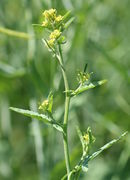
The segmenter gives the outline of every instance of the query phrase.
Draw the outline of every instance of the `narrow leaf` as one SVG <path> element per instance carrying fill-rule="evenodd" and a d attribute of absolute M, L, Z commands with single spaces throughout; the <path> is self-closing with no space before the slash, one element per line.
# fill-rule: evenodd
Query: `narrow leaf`
<path fill-rule="evenodd" d="M 83 135 L 79 127 L 77 125 L 76 129 L 81 142 L 82 146 L 83 150 L 84 148 L 84 144 Z"/>
<path fill-rule="evenodd" d="M 43 114 L 39 114 L 39 113 L 28 110 L 21 109 L 12 107 L 10 107 L 10 111 L 11 110 L 24 115 L 32 118 L 36 118 L 37 119 L 45 122 L 46 123 L 50 123 L 51 122 L 51 118 L 50 118 Z"/>
<path fill-rule="evenodd" d="M 88 156 L 83 160 L 82 165 L 82 166 L 83 171 L 85 168 L 88 169 L 88 163 L 91 159 L 92 160 L 100 154 L 105 150 L 112 146 L 112 145 L 116 143 L 128 133 L 129 132 L 127 132 L 123 133 L 119 138 L 113 140 L 106 144 L 97 151 L 93 153 L 93 154 Z"/>
<path fill-rule="evenodd" d="M 71 25 L 75 18 L 73 16 L 71 19 L 66 22 L 64 28 L 65 26 L 65 30 L 66 29 Z"/>
<path fill-rule="evenodd" d="M 70 96 L 75 96 L 83 92 L 96 87 L 101 85 L 107 82 L 107 80 L 102 80 L 100 81 L 99 81 L 87 84 L 81 85 L 75 90 L 71 90 L 67 91 L 69 97 Z"/>
<path fill-rule="evenodd" d="M 63 17 L 62 21 L 64 21 L 70 16 L 71 12 L 72 11 L 68 11 Z"/>
<path fill-rule="evenodd" d="M 12 107 L 10 107 L 10 111 L 11 110 L 24 115 L 32 118 L 35 118 L 44 122 L 44 123 L 52 125 L 52 126 L 58 130 L 63 132 L 63 130 L 62 125 L 61 125 L 57 122 L 51 117 L 44 114 L 39 114 L 39 113 L 28 110 L 21 109 Z"/>
<path fill-rule="evenodd" d="M 96 152 L 92 154 L 89 158 L 89 160 L 91 160 L 98 156 L 100 154 L 105 150 L 112 146 L 112 145 L 116 143 L 128 133 L 129 132 L 127 132 L 123 133 L 119 138 L 113 140 L 106 144 L 102 147 Z"/>

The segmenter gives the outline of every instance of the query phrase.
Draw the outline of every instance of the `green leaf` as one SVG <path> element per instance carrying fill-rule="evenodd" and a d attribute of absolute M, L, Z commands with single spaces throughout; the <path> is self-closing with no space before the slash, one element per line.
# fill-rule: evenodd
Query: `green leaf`
<path fill-rule="evenodd" d="M 53 127 L 62 132 L 63 132 L 63 128 L 62 125 L 57 122 L 51 117 L 44 114 L 39 114 L 39 113 L 28 110 L 21 109 L 12 107 L 10 107 L 10 111 L 11 110 L 24 115 L 32 118 L 35 118 L 44 122 L 44 123 L 52 125 Z"/>
<path fill-rule="evenodd" d="M 84 152 L 84 142 L 83 135 L 79 127 L 77 125 L 76 129 L 81 142 L 83 150 Z"/>
<path fill-rule="evenodd" d="M 119 138 L 113 140 L 106 144 L 97 151 L 90 155 L 84 156 L 81 157 L 80 161 L 74 168 L 70 173 L 70 177 L 72 174 L 76 174 L 75 175 L 82 170 L 85 172 L 89 171 L 88 170 L 88 165 L 90 160 L 92 160 L 100 154 L 105 150 L 112 146 L 112 145 L 116 143 L 128 133 L 129 132 L 127 132 L 123 133 Z M 80 134 L 81 137 L 81 132 L 79 132 Z"/>
<path fill-rule="evenodd" d="M 39 113 L 28 110 L 21 109 L 12 107 L 10 107 L 10 111 L 11 110 L 24 115 L 32 118 L 36 118 L 37 119 L 46 122 L 44 123 L 49 123 L 53 120 L 52 119 L 43 114 L 39 114 Z"/>
<path fill-rule="evenodd" d="M 69 16 L 70 16 L 71 12 L 72 11 L 68 11 L 63 17 L 62 21 L 66 21 Z"/>
<path fill-rule="evenodd" d="M 54 93 L 50 92 L 48 97 L 49 103 L 48 111 L 51 113 L 52 113 L 53 101 L 53 94 Z"/>
<path fill-rule="evenodd" d="M 67 91 L 68 96 L 75 96 L 83 92 L 96 87 L 102 85 L 108 81 L 106 80 L 100 80 L 102 81 L 93 82 L 92 84 L 92 82 L 88 84 L 81 85 L 80 83 L 80 86 L 75 90 L 71 90 Z"/>
<path fill-rule="evenodd" d="M 89 127 L 88 126 L 87 132 L 89 136 L 89 145 L 90 145 L 94 143 L 96 139 L 95 138 L 92 134 L 91 128 Z"/>
<path fill-rule="evenodd" d="M 66 29 L 71 25 L 75 18 L 73 17 L 69 19 L 65 24 L 64 28 Z"/>
<path fill-rule="evenodd" d="M 63 26 L 63 30 L 69 27 L 69 26 L 73 21 L 75 18 L 73 17 L 71 18 L 69 17 L 71 13 L 71 11 L 68 11 L 63 17 L 61 22 L 59 22 L 59 25 L 58 23 L 57 28 L 61 26 L 62 24 Z"/>
<path fill-rule="evenodd" d="M 105 150 L 109 148 L 114 144 L 118 142 L 119 140 L 125 136 L 127 136 L 125 135 L 129 132 L 127 132 L 123 133 L 119 138 L 113 140 L 106 144 L 97 151 L 90 155 L 85 158 L 84 159 L 82 163 L 82 170 L 85 170 L 85 167 L 87 170 L 88 166 L 88 162 L 91 160 L 92 160 L 100 154 Z"/>

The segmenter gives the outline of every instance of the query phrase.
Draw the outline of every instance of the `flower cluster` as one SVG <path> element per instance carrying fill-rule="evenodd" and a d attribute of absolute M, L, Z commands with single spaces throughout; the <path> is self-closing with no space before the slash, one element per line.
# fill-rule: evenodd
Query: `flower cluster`
<path fill-rule="evenodd" d="M 44 20 L 42 24 L 42 26 L 47 28 L 52 27 L 54 27 L 58 25 L 58 23 L 62 21 L 63 17 L 64 16 L 58 15 L 57 16 L 57 12 L 56 9 L 49 9 L 51 10 L 46 10 L 43 12 Z"/>
<path fill-rule="evenodd" d="M 50 94 L 49 94 L 47 99 L 43 101 L 39 107 L 39 110 L 41 110 L 45 112 L 46 113 L 52 113 L 53 99 L 53 95 L 50 91 Z"/>
<path fill-rule="evenodd" d="M 88 134 L 84 134 L 83 137 L 84 141 L 88 144 L 89 144 L 89 135 Z"/>
<path fill-rule="evenodd" d="M 95 142 L 95 138 L 92 134 L 91 129 L 92 128 L 88 127 L 87 132 L 82 135 L 83 141 L 83 154 L 86 155 L 86 152 L 88 154 L 92 144 Z"/>
<path fill-rule="evenodd" d="M 39 111 L 40 110 L 46 111 L 48 109 L 49 103 L 48 98 L 46 101 L 45 99 L 39 107 Z"/>
<path fill-rule="evenodd" d="M 44 16 L 46 21 L 54 21 L 56 17 L 56 9 L 49 9 L 51 10 L 46 10 L 43 12 L 43 16 Z"/>
<path fill-rule="evenodd" d="M 43 13 L 44 21 L 42 22 L 42 26 L 45 28 L 49 29 L 51 32 L 50 37 L 49 35 L 49 40 L 47 42 L 49 46 L 49 47 L 53 47 L 56 42 L 58 39 L 59 38 L 61 37 L 63 24 L 63 16 L 59 15 L 57 15 L 57 13 L 56 9 L 52 9 L 48 10 L 45 10 Z"/>
<path fill-rule="evenodd" d="M 56 30 L 55 30 L 51 33 L 49 37 L 50 39 L 48 41 L 49 46 L 51 46 L 52 47 L 57 39 L 60 37 L 61 33 L 57 28 Z"/>
<path fill-rule="evenodd" d="M 90 78 L 91 74 L 92 73 L 79 72 L 77 76 L 77 80 L 79 81 L 79 84 L 83 85 L 85 83 L 89 83 Z"/>

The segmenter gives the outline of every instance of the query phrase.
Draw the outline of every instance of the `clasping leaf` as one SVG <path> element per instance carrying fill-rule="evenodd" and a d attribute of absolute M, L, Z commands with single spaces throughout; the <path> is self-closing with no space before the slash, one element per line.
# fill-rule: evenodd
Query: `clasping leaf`
<path fill-rule="evenodd" d="M 82 162 L 82 170 L 85 170 L 83 169 L 88 168 L 88 163 L 91 159 L 92 160 L 100 154 L 105 150 L 107 149 L 116 143 L 122 138 L 125 136 L 127 136 L 125 135 L 129 132 L 126 132 L 124 133 L 119 137 L 118 138 L 111 141 L 103 146 L 97 151 L 93 153 L 90 155 L 87 156 L 87 158 L 86 156 Z"/>
<path fill-rule="evenodd" d="M 63 128 L 62 125 L 55 121 L 51 116 L 43 114 L 39 114 L 39 113 L 28 110 L 21 109 L 12 107 L 10 107 L 10 110 L 14 111 L 18 113 L 22 114 L 26 116 L 40 120 L 47 124 L 51 125 L 59 131 L 63 132 Z"/>
<path fill-rule="evenodd" d="M 89 155 L 88 156 L 88 152 L 85 157 L 84 154 L 82 156 L 79 162 L 70 173 L 70 176 L 74 175 L 75 177 L 81 170 L 85 172 L 89 171 L 88 170 L 88 167 L 89 161 L 93 160 L 93 159 L 102 153 L 102 152 L 110 147 L 116 143 L 125 136 L 127 136 L 125 135 L 129 132 L 126 132 L 124 133 L 119 137 L 116 139 L 114 139 L 100 148 L 99 150 Z M 82 134 L 80 130 L 79 129 L 78 127 L 77 131 L 78 129 L 78 133 L 80 137 L 81 143 L 82 141 L 82 145 L 84 148 Z M 91 133 L 89 130 L 91 129 L 89 127 L 88 131 Z"/>
<path fill-rule="evenodd" d="M 87 83 L 85 84 L 84 82 L 83 86 L 81 83 L 79 86 L 76 90 L 71 90 L 67 91 L 68 96 L 71 96 L 72 97 L 77 95 L 83 92 L 96 87 L 102 85 L 108 81 L 106 80 L 99 80 L 101 81 Z"/>

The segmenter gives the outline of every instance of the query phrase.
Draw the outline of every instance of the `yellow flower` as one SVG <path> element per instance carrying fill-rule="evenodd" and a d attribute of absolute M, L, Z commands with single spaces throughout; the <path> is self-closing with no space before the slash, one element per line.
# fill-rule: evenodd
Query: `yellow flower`
<path fill-rule="evenodd" d="M 85 142 L 88 143 L 89 143 L 89 135 L 87 134 L 86 133 L 83 137 Z"/>
<path fill-rule="evenodd" d="M 57 9 L 52 9 L 48 10 L 45 10 L 43 13 L 44 18 L 45 16 L 45 19 L 55 19 L 57 11 L 55 10 Z"/>
<path fill-rule="evenodd" d="M 43 27 L 47 27 L 48 26 L 48 22 L 47 21 L 43 21 L 42 25 Z"/>
<path fill-rule="evenodd" d="M 84 74 L 83 77 L 83 81 L 88 81 L 89 78 L 90 80 L 90 76 L 87 72 L 87 74 Z"/>
<path fill-rule="evenodd" d="M 39 107 L 40 110 L 44 110 L 48 108 L 49 102 L 48 100 L 44 100 L 40 106 Z"/>
<path fill-rule="evenodd" d="M 61 34 L 61 32 L 57 29 L 55 30 L 51 33 L 49 37 L 51 38 L 49 39 L 57 39 Z"/>
<path fill-rule="evenodd" d="M 52 47 L 54 46 L 55 40 L 56 39 L 51 39 L 47 41 L 49 46 Z"/>
<path fill-rule="evenodd" d="M 49 46 L 53 47 L 56 39 L 59 38 L 60 34 L 61 36 L 61 32 L 57 29 L 55 30 L 51 33 L 49 37 L 51 39 L 47 41 Z"/>
<path fill-rule="evenodd" d="M 56 22 L 58 22 L 62 21 L 63 17 L 64 16 L 58 15 L 55 19 Z"/>
<path fill-rule="evenodd" d="M 56 9 L 50 9 L 49 11 L 48 9 L 48 13 L 51 15 L 55 15 L 57 13 Z"/>

